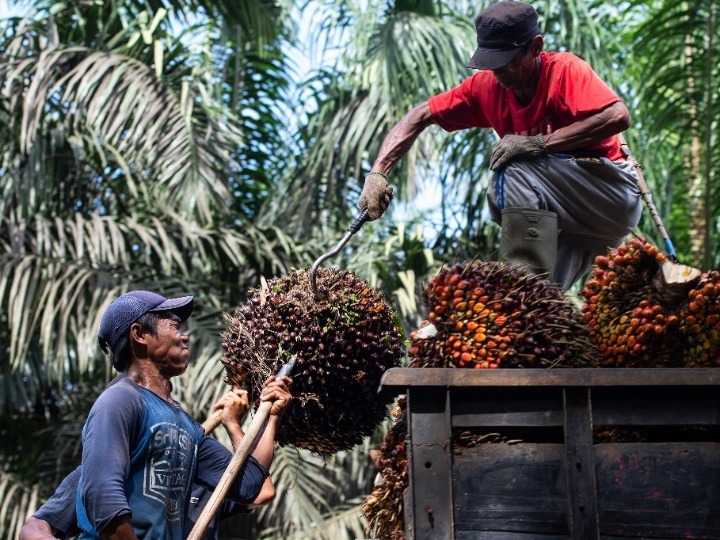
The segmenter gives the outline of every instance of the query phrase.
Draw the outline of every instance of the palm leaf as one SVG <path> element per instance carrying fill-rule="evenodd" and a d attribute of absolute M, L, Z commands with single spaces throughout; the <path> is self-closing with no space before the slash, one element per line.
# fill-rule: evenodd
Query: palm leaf
<path fill-rule="evenodd" d="M 20 482 L 13 476 L 0 472 L 0 535 L 4 538 L 14 538 L 18 537 L 20 529 L 28 516 L 32 514 L 36 509 L 38 505 L 38 496 L 39 486 L 28 486 Z"/>

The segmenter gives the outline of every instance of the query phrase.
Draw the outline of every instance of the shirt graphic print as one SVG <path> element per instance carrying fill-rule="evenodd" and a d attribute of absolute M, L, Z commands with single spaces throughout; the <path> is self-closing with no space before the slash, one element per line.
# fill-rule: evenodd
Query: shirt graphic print
<path fill-rule="evenodd" d="M 143 493 L 146 497 L 156 500 L 166 507 L 166 520 L 173 522 L 183 519 L 185 495 L 185 489 L 189 482 L 188 475 L 192 469 L 195 447 L 192 434 L 178 426 L 168 422 L 161 422 L 150 427 L 150 448 L 144 470 Z"/>

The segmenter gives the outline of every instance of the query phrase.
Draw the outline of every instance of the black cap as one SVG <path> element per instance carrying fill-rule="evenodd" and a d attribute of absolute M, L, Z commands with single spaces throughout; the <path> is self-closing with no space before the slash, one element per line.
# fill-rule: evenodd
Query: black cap
<path fill-rule="evenodd" d="M 491 70 L 500 68 L 507 64 L 521 48 L 537 35 L 541 34 L 538 24 L 538 15 L 534 8 L 528 4 L 515 0 L 502 0 L 491 5 L 480 13 L 475 20 L 478 48 L 467 64 L 468 68 L 484 70 Z"/>

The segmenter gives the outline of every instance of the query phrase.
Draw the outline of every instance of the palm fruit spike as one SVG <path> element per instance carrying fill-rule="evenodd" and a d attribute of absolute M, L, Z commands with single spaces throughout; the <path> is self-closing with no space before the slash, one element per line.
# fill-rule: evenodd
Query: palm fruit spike
<path fill-rule="evenodd" d="M 381 376 L 387 369 L 398 366 L 403 355 L 402 334 L 395 314 L 383 297 L 366 282 L 350 272 L 333 269 L 319 269 L 316 282 L 327 295 L 316 301 L 309 284 L 308 271 L 302 270 L 267 281 L 267 287 L 252 290 L 250 299 L 231 316 L 226 316 L 229 328 L 222 334 L 226 383 L 252 389 L 251 395 L 259 396 L 263 382 L 293 355 L 299 357 L 293 373 L 293 402 L 283 419 L 275 439 L 282 445 L 290 445 L 323 454 L 329 454 L 350 448 L 372 433 L 385 417 L 387 400 L 376 393 Z"/>
<path fill-rule="evenodd" d="M 429 283 L 424 294 L 429 310 L 428 321 L 436 327 L 437 334 L 424 340 L 416 339 L 417 333 L 412 333 L 409 354 L 413 359 L 412 365 L 418 367 L 515 368 L 597 366 L 598 356 L 582 317 L 568 297 L 546 280 L 528 273 L 523 267 L 495 261 L 457 264 L 450 268 L 441 270 Z"/>
<path fill-rule="evenodd" d="M 689 291 L 686 301 L 680 307 L 678 316 L 680 323 L 682 362 L 685 367 L 720 367 L 720 272 L 712 271 L 702 275 L 697 287 Z"/>
<path fill-rule="evenodd" d="M 668 367 L 680 365 L 677 349 L 681 320 L 675 313 L 676 305 L 655 288 L 654 279 L 666 258 L 656 247 L 640 238 L 632 238 L 614 250 L 609 250 L 608 255 L 596 257 L 593 275 L 586 283 L 582 293 L 586 300 L 582 308 L 587 323 L 591 330 L 591 336 L 603 356 L 602 365 L 606 367 Z"/>
<path fill-rule="evenodd" d="M 403 500 L 404 490 L 408 486 L 407 431 L 406 399 L 403 395 L 399 400 L 395 412 L 396 420 L 392 426 L 387 432 L 380 447 L 375 456 L 374 463 L 378 470 L 379 480 L 362 506 L 368 525 L 368 531 L 374 538 L 389 540 L 402 540 L 404 536 L 404 519 Z"/>

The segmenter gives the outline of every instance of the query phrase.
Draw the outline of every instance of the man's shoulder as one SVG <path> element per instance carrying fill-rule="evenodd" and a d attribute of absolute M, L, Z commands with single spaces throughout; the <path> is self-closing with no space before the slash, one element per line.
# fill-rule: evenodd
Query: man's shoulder
<path fill-rule="evenodd" d="M 488 70 L 479 70 L 466 79 L 474 84 L 490 84 L 494 86 L 496 85 L 499 86 L 494 76 L 492 71 Z"/>
<path fill-rule="evenodd" d="M 106 395 L 130 395 L 139 393 L 140 387 L 125 376 L 126 377 L 117 377 L 105 388 L 101 394 L 101 396 Z"/>
<path fill-rule="evenodd" d="M 570 52 L 564 51 L 557 51 L 553 52 L 547 52 L 543 53 L 546 62 L 552 66 L 566 66 L 581 63 L 585 64 L 586 62 L 580 57 Z"/>
<path fill-rule="evenodd" d="M 135 384 L 129 379 L 125 377 L 119 380 L 115 381 L 102 392 L 95 402 L 95 406 L 120 405 L 131 406 L 141 402 L 141 387 Z"/>
<path fill-rule="evenodd" d="M 502 92 L 502 88 L 494 76 L 492 71 L 488 70 L 479 70 L 465 79 L 465 81 L 460 85 L 465 87 L 464 91 L 471 95 L 480 96 L 493 96 L 499 92 Z"/>

